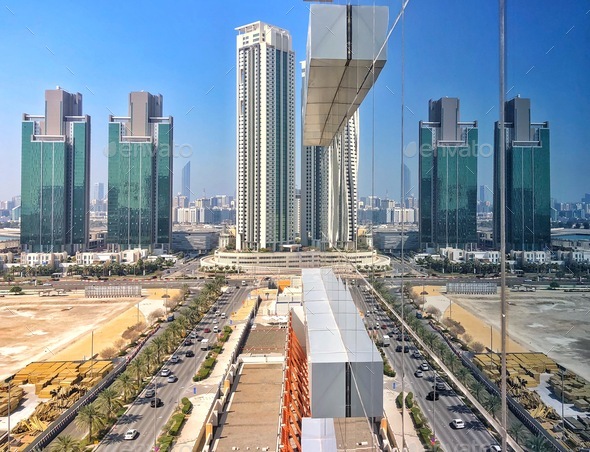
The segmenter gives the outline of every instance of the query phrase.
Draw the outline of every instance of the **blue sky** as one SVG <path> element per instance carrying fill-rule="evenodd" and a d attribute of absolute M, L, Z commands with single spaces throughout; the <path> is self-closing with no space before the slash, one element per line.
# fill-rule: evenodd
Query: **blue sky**
<path fill-rule="evenodd" d="M 58 85 L 71 92 L 82 92 L 85 113 L 92 116 L 92 182 L 107 182 L 107 162 L 104 152 L 107 140 L 107 118 L 110 114 L 126 115 L 129 91 L 144 90 L 164 95 L 164 114 L 175 116 L 174 141 L 183 152 L 174 160 L 175 191 L 179 185 L 181 168 L 190 158 L 192 169 L 192 191 L 198 196 L 235 192 L 235 27 L 261 20 L 291 31 L 297 61 L 303 61 L 310 4 L 301 0 L 200 2 L 87 2 L 63 3 L 39 2 L 35 5 L 9 0 L 0 10 L 0 106 L 0 155 L 3 168 L 0 187 L 0 200 L 20 193 L 20 139 L 22 113 L 43 114 L 44 91 Z M 518 94 L 531 98 L 533 122 L 549 121 L 551 130 L 552 196 L 562 200 L 577 200 L 586 192 L 590 192 L 587 126 L 590 115 L 590 1 L 563 2 L 530 0 L 510 3 L 508 11 L 508 97 Z M 405 128 L 406 164 L 411 168 L 413 185 L 417 182 L 417 159 L 410 144 L 417 141 L 418 121 L 427 119 L 428 99 L 445 96 L 461 98 L 461 120 L 479 120 L 480 144 L 492 144 L 492 129 L 498 113 L 497 2 L 486 0 L 410 0 L 406 15 Z M 388 63 L 361 108 L 360 195 L 374 195 L 399 199 L 401 108 L 401 26 L 392 33 L 388 46 Z M 479 184 L 492 185 L 492 155 L 479 159 Z M 390 6 L 390 24 L 397 15 L 401 1 L 383 1 L 377 4 Z M 300 77 L 297 69 L 297 119 L 300 111 L 299 93 Z M 356 1 L 352 4 L 370 4 L 374 2 Z"/>

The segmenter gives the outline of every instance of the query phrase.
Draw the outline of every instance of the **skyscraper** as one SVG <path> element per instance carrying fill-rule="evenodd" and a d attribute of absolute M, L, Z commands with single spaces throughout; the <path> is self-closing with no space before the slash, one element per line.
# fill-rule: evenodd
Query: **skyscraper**
<path fill-rule="evenodd" d="M 302 146 L 301 177 L 302 184 L 300 225 L 301 233 L 301 242 L 303 246 L 312 246 L 322 249 L 331 247 L 351 249 L 355 247 L 357 230 L 357 203 L 359 144 L 359 114 L 357 109 L 341 130 L 337 132 L 329 146 Z M 305 62 L 302 62 L 302 85 L 305 90 Z"/>
<path fill-rule="evenodd" d="M 420 242 L 422 248 L 434 248 L 450 246 L 461 248 L 477 242 L 476 223 L 477 195 L 477 163 L 478 135 L 477 122 L 460 122 L 459 98 L 442 98 L 436 101 L 429 100 L 429 122 L 419 121 L 419 166 Z"/>
<path fill-rule="evenodd" d="M 99 183 L 95 183 L 94 188 L 94 199 L 97 200 L 102 201 L 104 198 L 104 183 L 100 182 Z"/>
<path fill-rule="evenodd" d="M 25 250 L 32 252 L 58 252 L 65 251 L 72 253 L 86 246 L 89 233 L 88 224 L 90 173 L 90 116 L 82 114 L 82 95 L 78 93 L 69 93 L 57 86 L 56 90 L 45 90 L 45 115 L 23 115 L 22 130 L 22 162 L 21 193 L 22 199 L 21 244 Z"/>
<path fill-rule="evenodd" d="M 517 97 L 505 102 L 505 157 L 506 171 L 505 175 L 506 201 L 506 250 L 543 250 L 551 244 L 550 226 L 551 212 L 550 189 L 550 139 L 548 122 L 531 123 L 530 99 Z M 496 122 L 495 129 L 494 177 L 494 239 L 498 247 L 500 243 L 500 173 L 499 126 Z"/>
<path fill-rule="evenodd" d="M 290 34 L 285 30 L 259 21 L 237 28 L 237 96 L 236 103 L 237 125 L 237 220 L 236 249 L 264 249 L 279 250 L 283 244 L 293 243 L 295 232 L 294 220 L 295 198 L 295 63 Z"/>
<path fill-rule="evenodd" d="M 189 201 L 191 198 L 190 180 L 191 169 L 191 165 L 190 161 L 185 164 L 182 170 L 181 181 L 181 195 L 186 197 Z"/>
<path fill-rule="evenodd" d="M 129 115 L 124 117 L 109 116 L 108 205 L 108 228 L 107 243 L 118 249 L 131 249 L 136 248 L 169 250 L 171 240 L 172 217 L 171 213 L 172 181 L 173 120 L 171 116 L 163 117 L 163 96 L 141 91 L 129 93 Z"/>

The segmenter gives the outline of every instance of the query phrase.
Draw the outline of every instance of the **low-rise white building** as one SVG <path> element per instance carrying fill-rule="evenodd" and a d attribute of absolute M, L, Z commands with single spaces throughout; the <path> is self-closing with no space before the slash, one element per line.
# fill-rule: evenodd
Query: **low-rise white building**
<path fill-rule="evenodd" d="M 81 266 L 92 265 L 101 265 L 107 263 L 119 263 L 121 260 L 121 253 L 107 252 L 102 252 L 98 253 L 92 252 L 77 252 L 76 255 L 76 264 Z"/>
<path fill-rule="evenodd" d="M 465 253 L 465 262 L 472 262 L 491 263 L 495 264 L 500 263 L 501 252 L 497 251 L 469 251 Z"/>
<path fill-rule="evenodd" d="M 551 253 L 548 251 L 510 251 L 510 258 L 516 261 L 521 265 L 527 263 L 536 263 L 540 264 L 547 263 L 547 264 L 551 262 Z"/>
<path fill-rule="evenodd" d="M 33 267 L 40 266 L 47 266 L 55 268 L 59 265 L 59 263 L 67 261 L 68 257 L 68 252 L 54 253 L 30 253 L 22 252 L 21 255 L 21 266 L 29 266 Z"/>

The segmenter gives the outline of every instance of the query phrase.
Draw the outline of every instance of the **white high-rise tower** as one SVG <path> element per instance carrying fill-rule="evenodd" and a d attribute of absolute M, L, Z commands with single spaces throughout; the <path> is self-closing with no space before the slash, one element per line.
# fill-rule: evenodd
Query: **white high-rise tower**
<path fill-rule="evenodd" d="M 294 242 L 295 234 L 294 214 L 295 208 L 295 57 L 289 32 L 261 21 L 237 28 L 237 104 L 237 194 L 236 198 L 237 218 L 236 245 L 237 250 L 280 249 L 282 245 Z"/>

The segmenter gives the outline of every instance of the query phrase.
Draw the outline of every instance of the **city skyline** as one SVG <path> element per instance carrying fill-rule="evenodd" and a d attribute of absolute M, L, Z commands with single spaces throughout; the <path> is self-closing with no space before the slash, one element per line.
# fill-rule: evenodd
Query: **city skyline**
<path fill-rule="evenodd" d="M 54 33 L 47 26 L 55 12 L 42 5 L 31 17 L 12 4 L 0 14 L 0 23 L 7 33 L 30 48 L 30 53 L 18 52 L 2 43 L 0 47 L 14 71 L 0 75 L 2 93 L 7 105 L 0 114 L 0 122 L 5 139 L 1 152 L 8 165 L 20 168 L 18 122 L 23 111 L 34 111 L 34 92 L 59 84 L 71 92 L 79 91 L 85 94 L 85 109 L 94 119 L 91 184 L 106 179 L 106 140 L 100 130 L 106 129 L 109 111 L 122 111 L 125 92 L 143 88 L 166 95 L 170 113 L 182 118 L 175 126 L 178 147 L 174 165 L 175 179 L 174 192 L 179 191 L 181 167 L 192 161 L 194 199 L 202 192 L 234 194 L 234 166 L 234 94 L 235 60 L 232 56 L 233 28 L 241 23 L 261 19 L 291 30 L 297 61 L 302 60 L 309 12 L 303 2 L 295 4 L 292 9 L 263 2 L 254 2 L 244 6 L 237 3 L 224 17 L 224 25 L 219 32 L 220 7 L 210 6 L 201 12 L 211 19 L 205 27 L 215 27 L 220 49 L 203 49 L 197 61 L 189 64 L 184 57 L 188 50 L 180 39 L 191 33 L 182 25 L 187 21 L 171 11 L 164 15 L 164 22 L 178 24 L 172 31 L 180 51 L 167 56 L 167 64 L 179 68 L 173 73 L 167 69 L 154 75 L 139 57 L 145 44 L 132 43 L 131 55 L 138 70 L 117 72 L 116 80 L 108 70 L 90 64 L 76 52 L 77 47 Z M 588 97 L 588 86 L 584 83 L 589 63 L 575 47 L 577 41 L 587 41 L 590 34 L 586 11 L 571 5 L 557 6 L 547 2 L 543 8 L 528 11 L 522 5 L 513 5 L 508 9 L 509 30 L 508 81 L 509 95 L 520 94 L 535 101 L 535 111 L 552 123 L 552 141 L 559 154 L 552 154 L 552 198 L 573 199 L 590 189 L 580 186 L 584 170 L 575 162 L 582 158 L 583 142 L 581 137 L 568 132 L 588 116 L 588 106 L 576 100 Z M 497 118 L 497 85 L 492 76 L 496 62 L 495 58 L 481 59 L 481 54 L 495 54 L 495 7 L 482 3 L 479 8 L 460 9 L 466 41 L 451 26 L 442 33 L 443 45 L 464 45 L 458 64 L 464 61 L 481 61 L 465 72 L 440 69 L 435 80 L 423 77 L 425 65 L 438 64 L 438 55 L 421 62 L 418 57 L 426 48 L 428 37 L 419 35 L 417 28 L 425 29 L 440 16 L 444 18 L 459 13 L 459 7 L 444 8 L 436 3 L 410 3 L 406 16 L 406 52 L 408 61 L 406 79 L 406 163 L 413 174 L 417 176 L 417 119 L 425 116 L 424 101 L 447 95 L 461 98 L 463 106 L 480 125 L 480 143 L 488 150 L 493 149 L 493 123 Z M 375 88 L 361 108 L 361 130 L 375 129 L 375 137 L 362 133 L 359 169 L 359 193 L 371 193 L 371 159 L 374 146 L 376 160 L 374 194 L 399 199 L 399 108 L 399 68 L 386 67 Z M 64 13 L 96 17 L 96 23 L 73 24 L 93 51 L 103 52 L 102 40 L 93 38 L 107 19 L 106 11 L 87 5 L 83 13 L 75 6 Z M 480 184 L 492 187 L 492 151 L 479 162 Z M 25 54 L 43 63 L 42 71 L 33 77 L 18 69 L 27 67 L 23 60 Z M 17 170 L 7 176 L 7 184 L 0 188 L 0 198 L 11 198 L 10 187 L 19 184 Z M 124 29 L 122 19 L 108 17 L 114 21 L 113 36 L 122 38 L 131 31 Z M 398 30 L 394 30 L 388 46 L 396 59 L 399 53 Z M 156 12 L 148 9 L 141 14 L 150 18 Z M 384 168 L 395 168 L 393 175 Z M 194 7 L 188 6 L 189 18 Z M 535 24 L 550 23 L 546 28 Z M 376 111 L 373 125 L 372 108 Z M 392 14 L 398 7 L 392 4 Z M 560 85 L 557 92 L 551 86 Z"/>

